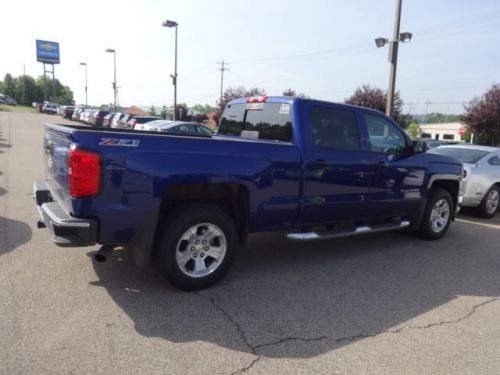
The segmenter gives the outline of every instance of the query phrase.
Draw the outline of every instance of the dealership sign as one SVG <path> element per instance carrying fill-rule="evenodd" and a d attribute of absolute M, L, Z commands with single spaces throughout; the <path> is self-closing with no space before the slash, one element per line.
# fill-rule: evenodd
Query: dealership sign
<path fill-rule="evenodd" d="M 40 40 L 36 40 L 36 45 L 37 61 L 48 64 L 60 64 L 59 43 L 57 42 L 46 41 Z"/>

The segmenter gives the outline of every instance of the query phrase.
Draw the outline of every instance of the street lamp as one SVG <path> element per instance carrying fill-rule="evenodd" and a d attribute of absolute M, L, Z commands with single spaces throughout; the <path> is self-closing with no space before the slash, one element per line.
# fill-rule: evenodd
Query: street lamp
<path fill-rule="evenodd" d="M 116 74 L 116 51 L 113 49 L 108 48 L 107 50 L 106 48 L 106 52 L 111 53 L 113 53 L 114 59 L 114 80 L 112 84 L 114 92 L 114 110 L 116 113 L 117 109 L 117 93 Z"/>
<path fill-rule="evenodd" d="M 162 26 L 170 28 L 174 27 L 175 29 L 175 59 L 174 74 L 169 76 L 171 76 L 174 87 L 174 105 L 173 118 L 174 122 L 176 120 L 177 104 L 177 80 L 178 76 L 177 71 L 177 35 L 178 23 L 174 21 L 168 20 L 167 20 L 162 23 Z"/>
<path fill-rule="evenodd" d="M 390 44 L 389 57 L 389 61 L 391 65 L 389 81 L 389 86 L 387 92 L 387 98 L 386 115 L 391 117 L 393 113 L 396 74 L 398 51 L 398 42 L 406 43 L 411 41 L 412 37 L 412 33 L 406 32 L 400 33 L 400 24 L 401 16 L 402 0 L 397 0 L 397 4 L 396 11 L 394 29 L 393 40 L 388 40 L 390 39 L 380 37 L 375 39 L 375 41 L 377 48 L 383 47 L 387 44 Z"/>
<path fill-rule="evenodd" d="M 85 105 L 88 106 L 88 92 L 87 75 L 87 63 L 83 62 L 81 62 L 80 65 L 85 66 Z"/>

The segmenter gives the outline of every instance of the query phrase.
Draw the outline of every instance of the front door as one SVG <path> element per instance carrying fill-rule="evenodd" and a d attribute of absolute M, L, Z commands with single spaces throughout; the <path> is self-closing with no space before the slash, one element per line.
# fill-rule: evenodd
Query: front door
<path fill-rule="evenodd" d="M 366 131 L 366 143 L 365 148 L 369 151 L 365 156 L 365 162 L 371 166 L 370 183 L 371 188 L 365 196 L 365 201 L 370 202 L 367 209 L 382 216 L 404 216 L 412 214 L 418 209 L 422 198 L 425 175 L 425 167 L 424 154 L 409 153 L 409 139 L 400 128 L 383 116 L 369 112 L 365 112 L 363 118 Z"/>

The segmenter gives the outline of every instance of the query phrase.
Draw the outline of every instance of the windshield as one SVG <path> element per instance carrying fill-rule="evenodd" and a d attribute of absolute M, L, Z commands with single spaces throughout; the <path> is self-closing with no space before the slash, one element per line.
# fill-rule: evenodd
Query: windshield
<path fill-rule="evenodd" d="M 463 163 L 467 163 L 474 164 L 478 162 L 478 161 L 490 152 L 486 151 L 475 149 L 451 147 L 438 147 L 440 148 L 433 149 L 431 153 L 436 153 L 456 158 Z"/>

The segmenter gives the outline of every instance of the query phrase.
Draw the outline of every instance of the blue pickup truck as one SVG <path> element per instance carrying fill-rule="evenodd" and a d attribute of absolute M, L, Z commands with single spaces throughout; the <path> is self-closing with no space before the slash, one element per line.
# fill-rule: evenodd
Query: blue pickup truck
<path fill-rule="evenodd" d="M 222 114 L 217 135 L 171 135 L 129 130 L 92 128 L 69 125 L 46 125 L 43 145 L 46 164 L 46 180 L 34 182 L 34 195 L 41 218 L 38 226 L 50 228 L 53 242 L 61 246 L 80 246 L 103 245 L 96 255 L 96 260 L 103 261 L 115 247 L 125 246 L 131 249 L 135 263 L 142 267 L 152 260 L 175 287 L 191 290 L 207 287 L 222 277 L 228 270 L 235 257 L 239 245 L 243 245 L 249 233 L 268 231 L 285 231 L 290 240 L 306 241 L 409 227 L 426 239 L 438 239 L 445 234 L 459 206 L 462 165 L 454 159 L 441 155 L 425 153 L 425 144 L 413 140 L 393 121 L 381 113 L 370 109 L 309 99 L 282 97 L 252 97 L 230 101 Z"/>

